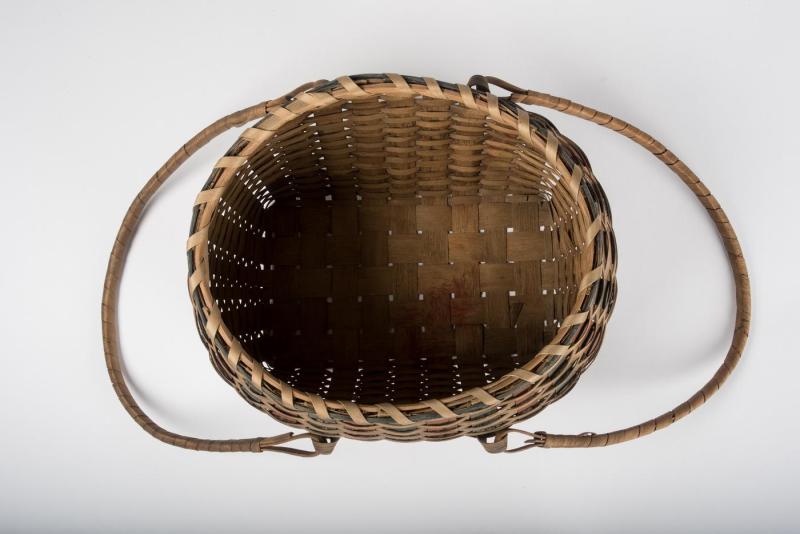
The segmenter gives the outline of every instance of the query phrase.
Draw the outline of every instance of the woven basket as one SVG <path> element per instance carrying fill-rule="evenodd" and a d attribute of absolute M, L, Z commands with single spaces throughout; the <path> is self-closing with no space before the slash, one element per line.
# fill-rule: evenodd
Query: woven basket
<path fill-rule="evenodd" d="M 221 451 L 278 451 L 307 456 L 330 453 L 339 438 L 409 441 L 478 437 L 489 452 L 516 451 L 532 447 L 606 446 L 649 434 L 688 414 L 716 391 L 740 358 L 749 325 L 749 284 L 737 238 L 720 207 L 695 175 L 661 144 L 626 122 L 569 101 L 521 89 L 494 78 L 474 77 L 468 86 L 392 74 L 369 74 L 307 84 L 278 99 L 248 108 L 221 119 L 193 138 L 148 182 L 127 213 L 108 265 L 103 310 L 106 359 L 113 384 L 126 409 L 148 432 L 167 443 L 193 449 Z M 590 120 L 628 136 L 666 163 L 698 196 L 720 231 L 735 274 L 738 310 L 730 353 L 711 381 L 687 401 L 654 420 L 607 434 L 557 435 L 510 428 L 566 394 L 597 355 L 616 297 L 616 250 L 608 202 L 583 152 L 544 118 L 521 109 L 520 103 L 542 105 Z M 306 433 L 240 440 L 201 440 L 167 432 L 147 417 L 133 400 L 120 372 L 116 317 L 117 293 L 125 254 L 145 204 L 176 167 L 215 135 L 255 119 L 217 164 L 195 203 L 188 246 L 189 290 L 199 332 L 218 373 L 251 405 Z M 314 451 L 282 447 L 281 443 L 310 437 Z M 514 431 L 529 437 L 520 447 L 508 449 L 508 433 Z M 489 91 L 490 82 L 512 93 L 502 99 Z"/>

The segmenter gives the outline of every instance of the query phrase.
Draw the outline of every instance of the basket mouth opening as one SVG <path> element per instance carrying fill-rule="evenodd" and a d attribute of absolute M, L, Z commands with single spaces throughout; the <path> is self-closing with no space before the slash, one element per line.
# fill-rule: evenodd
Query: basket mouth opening
<path fill-rule="evenodd" d="M 528 365 L 558 334 L 563 319 L 582 303 L 578 283 L 594 266 L 594 249 L 576 237 L 593 217 L 582 196 L 570 197 L 560 173 L 544 161 L 544 154 L 520 140 L 517 132 L 457 103 L 434 98 L 380 96 L 359 101 L 339 102 L 287 123 L 246 162 L 227 185 L 209 226 L 209 289 L 220 309 L 221 319 L 246 352 L 270 374 L 295 389 L 327 399 L 360 403 L 412 403 L 455 396 L 476 387 L 488 387 L 513 370 Z M 533 372 L 544 373 L 558 358 L 541 358 Z"/>

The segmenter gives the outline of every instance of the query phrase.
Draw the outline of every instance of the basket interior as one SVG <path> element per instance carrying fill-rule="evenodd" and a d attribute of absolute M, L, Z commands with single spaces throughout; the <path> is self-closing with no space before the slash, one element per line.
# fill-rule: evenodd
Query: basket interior
<path fill-rule="evenodd" d="M 349 102 L 341 102 L 287 124 L 251 157 L 226 188 L 209 227 L 209 285 L 226 325 L 252 357 L 260 361 L 270 373 L 294 387 L 326 398 L 364 403 L 407 402 L 446 397 L 492 382 L 528 361 L 550 341 L 575 302 L 580 278 L 591 269 L 593 251 L 576 238 L 578 221 L 589 219 L 585 204 L 564 194 L 565 183 L 540 153 L 521 141 L 515 128 L 493 122 L 483 114 L 443 99 L 376 96 Z"/>

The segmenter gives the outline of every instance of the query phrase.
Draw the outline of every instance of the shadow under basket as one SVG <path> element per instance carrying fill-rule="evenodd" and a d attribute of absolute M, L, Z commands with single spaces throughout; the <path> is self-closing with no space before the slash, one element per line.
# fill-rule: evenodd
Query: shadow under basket
<path fill-rule="evenodd" d="M 546 119 L 521 109 L 519 102 L 545 105 L 621 131 L 662 159 L 697 193 L 719 227 L 729 253 L 742 258 L 733 230 L 699 180 L 662 145 L 625 122 L 565 100 L 522 90 L 494 78 L 474 77 L 469 87 L 408 76 L 384 74 L 346 77 L 307 84 L 281 98 L 254 106 L 219 120 L 190 141 L 150 181 L 130 210 L 109 265 L 103 311 L 114 309 L 123 256 L 146 201 L 187 157 L 220 132 L 256 119 L 218 163 L 196 202 L 188 246 L 189 288 L 199 331 L 217 371 L 252 405 L 285 424 L 307 430 L 306 434 L 235 440 L 197 440 L 165 431 L 141 412 L 119 373 L 116 316 L 103 321 L 110 375 L 126 408 L 152 435 L 175 445 L 204 450 L 271 450 L 309 456 L 330 453 L 338 439 L 444 440 L 462 436 L 478 437 L 489 452 L 507 451 L 507 433 L 517 431 L 530 437 L 517 451 L 534 446 L 601 446 L 639 437 L 682 417 L 713 393 L 708 384 L 690 400 L 659 418 L 610 434 L 555 435 L 510 429 L 568 392 L 597 355 L 616 297 L 616 251 L 608 202 L 583 152 Z M 732 364 L 739 360 L 749 322 L 749 299 L 744 262 L 731 257 L 740 302 Z M 302 437 L 310 437 L 314 450 L 293 449 L 280 445 Z M 731 353 L 711 383 L 715 390 L 731 370 Z M 512 93 L 501 98 L 489 92 L 489 81 Z"/>

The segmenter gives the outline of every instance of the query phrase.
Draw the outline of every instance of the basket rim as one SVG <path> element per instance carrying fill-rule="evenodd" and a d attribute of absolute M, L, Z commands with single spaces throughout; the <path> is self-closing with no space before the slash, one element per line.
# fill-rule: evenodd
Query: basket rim
<path fill-rule="evenodd" d="M 321 83 L 268 110 L 266 117 L 243 132 L 228 152 L 216 163 L 209 179 L 195 201 L 187 251 L 189 267 L 189 291 L 201 337 L 209 349 L 218 351 L 235 388 L 247 398 L 246 388 L 254 388 L 285 407 L 296 409 L 295 400 L 304 403 L 310 413 L 315 413 L 322 419 L 332 419 L 330 409 L 346 418 L 371 424 L 364 416 L 378 417 L 391 425 L 409 425 L 423 419 L 468 416 L 481 409 L 492 409 L 501 403 L 515 398 L 561 366 L 553 364 L 541 375 L 532 370 L 548 357 L 555 356 L 558 363 L 587 336 L 593 335 L 591 325 L 605 325 L 609 318 L 615 292 L 616 247 L 607 200 L 583 153 L 545 118 L 527 111 L 510 100 L 461 85 L 424 78 L 391 74 L 363 74 Z M 522 365 L 490 383 L 449 396 L 404 403 L 361 403 L 338 399 L 330 399 L 292 387 L 272 373 L 248 353 L 226 325 L 210 288 L 208 266 L 208 229 L 214 218 L 216 204 L 240 167 L 283 126 L 299 118 L 338 101 L 378 95 L 406 95 L 410 94 L 448 100 L 485 113 L 491 119 L 516 128 L 523 140 L 544 155 L 560 176 L 575 200 L 583 198 L 592 221 L 586 232 L 584 247 L 595 246 L 593 269 L 582 277 L 576 297 L 563 321 L 550 341 Z M 600 306 L 600 299 L 589 298 L 596 289 L 610 294 L 611 306 Z"/>

